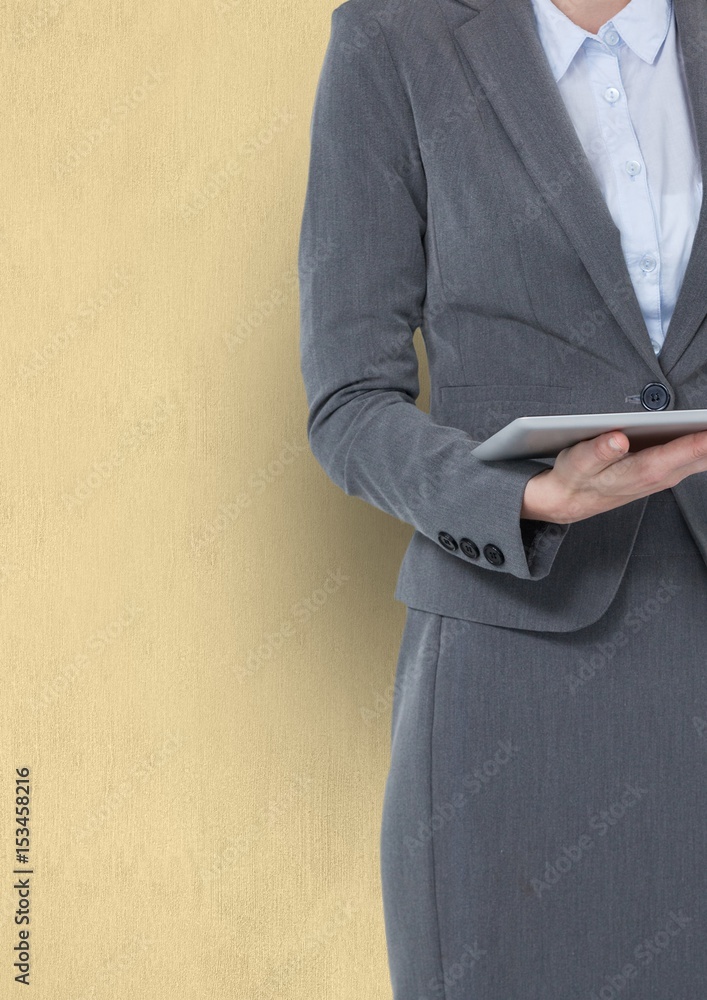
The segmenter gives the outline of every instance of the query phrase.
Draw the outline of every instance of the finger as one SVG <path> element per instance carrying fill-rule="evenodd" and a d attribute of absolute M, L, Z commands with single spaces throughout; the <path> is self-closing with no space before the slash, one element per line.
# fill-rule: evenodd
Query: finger
<path fill-rule="evenodd" d="M 707 431 L 700 431 L 681 436 L 663 444 L 644 449 L 635 454 L 632 473 L 638 481 L 651 485 L 668 482 L 672 484 L 692 473 L 707 470 Z"/>

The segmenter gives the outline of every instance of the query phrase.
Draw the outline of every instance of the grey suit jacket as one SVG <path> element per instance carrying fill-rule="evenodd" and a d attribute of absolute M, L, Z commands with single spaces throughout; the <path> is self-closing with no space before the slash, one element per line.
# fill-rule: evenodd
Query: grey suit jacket
<path fill-rule="evenodd" d="M 692 254 L 662 352 L 656 358 L 622 255 L 620 238 L 552 76 L 536 30 L 531 0 L 348 0 L 335 9 L 311 118 L 309 170 L 299 245 L 301 367 L 309 405 L 308 436 L 315 459 L 338 486 L 414 527 L 393 596 L 415 608 L 500 626 L 549 631 L 572 631 L 596 621 L 612 600 L 627 565 L 647 498 L 567 526 L 520 519 L 525 483 L 552 462 L 525 460 L 486 463 L 471 456 L 472 447 L 518 415 L 643 409 L 636 398 L 649 381 L 668 387 L 671 408 L 707 407 L 707 197 L 703 202 Z M 674 0 L 703 172 L 707 178 L 707 1 Z M 701 554 L 707 559 L 707 473 L 697 473 L 672 488 Z M 431 386 L 429 414 L 414 404 L 420 392 L 413 335 L 418 326 L 425 341 Z"/>

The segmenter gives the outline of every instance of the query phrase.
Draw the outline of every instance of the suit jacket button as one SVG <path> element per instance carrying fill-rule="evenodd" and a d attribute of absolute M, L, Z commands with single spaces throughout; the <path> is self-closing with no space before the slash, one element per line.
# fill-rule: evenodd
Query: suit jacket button
<path fill-rule="evenodd" d="M 506 560 L 501 550 L 496 545 L 488 544 L 483 547 L 484 555 L 488 562 L 496 566 L 500 565 Z"/>
<path fill-rule="evenodd" d="M 443 547 L 449 551 L 455 551 L 458 547 L 457 543 L 453 536 L 444 531 L 440 531 L 438 535 L 438 541 Z"/>
<path fill-rule="evenodd" d="M 471 559 L 477 559 L 480 554 L 479 549 L 474 542 L 465 537 L 459 540 L 459 547 L 464 555 Z"/>
<path fill-rule="evenodd" d="M 640 400 L 644 408 L 648 410 L 663 410 L 669 405 L 670 399 L 670 393 L 664 384 L 656 382 L 652 382 L 645 385 L 640 395 Z"/>

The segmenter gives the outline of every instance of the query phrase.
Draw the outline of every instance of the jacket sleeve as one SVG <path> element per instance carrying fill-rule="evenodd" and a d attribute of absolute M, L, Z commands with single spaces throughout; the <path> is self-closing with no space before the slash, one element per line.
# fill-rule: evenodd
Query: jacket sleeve
<path fill-rule="evenodd" d="M 477 443 L 463 430 L 437 423 L 414 403 L 419 395 L 418 366 L 412 335 L 421 324 L 426 285 L 425 236 L 427 189 L 413 113 L 379 21 L 349 0 L 333 10 L 330 35 L 316 90 L 310 126 L 310 156 L 305 200 L 299 240 L 300 360 L 309 409 L 307 427 L 310 450 L 331 480 L 347 492 L 410 524 L 452 555 L 491 571 L 533 580 L 546 576 L 569 526 L 519 518 L 526 481 L 549 466 L 529 459 L 485 463 L 470 454 Z"/>

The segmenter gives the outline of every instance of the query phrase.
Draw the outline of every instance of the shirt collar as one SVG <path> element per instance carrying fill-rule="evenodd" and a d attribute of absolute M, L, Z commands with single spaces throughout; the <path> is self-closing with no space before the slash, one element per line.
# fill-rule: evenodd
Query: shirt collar
<path fill-rule="evenodd" d="M 649 63 L 653 63 L 666 37 L 673 12 L 673 0 L 633 0 L 600 28 L 596 36 L 578 26 L 558 8 L 552 0 L 532 0 L 540 39 L 547 56 L 555 80 L 559 81 L 568 68 L 577 52 L 587 38 L 602 38 L 610 23 L 637 56 Z"/>

